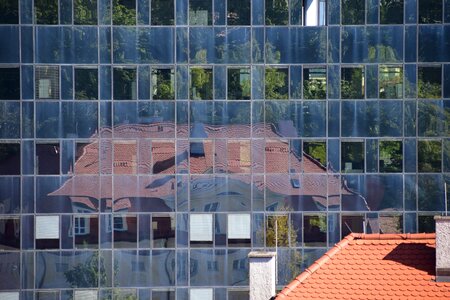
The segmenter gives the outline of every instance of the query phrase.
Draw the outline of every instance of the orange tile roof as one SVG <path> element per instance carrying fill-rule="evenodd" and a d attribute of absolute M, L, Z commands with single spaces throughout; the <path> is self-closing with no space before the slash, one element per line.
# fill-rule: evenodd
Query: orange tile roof
<path fill-rule="evenodd" d="M 414 299 L 450 299 L 450 282 L 435 282 L 435 234 L 358 234 L 352 233 L 337 244 L 298 276 L 277 295 L 276 299 Z"/>

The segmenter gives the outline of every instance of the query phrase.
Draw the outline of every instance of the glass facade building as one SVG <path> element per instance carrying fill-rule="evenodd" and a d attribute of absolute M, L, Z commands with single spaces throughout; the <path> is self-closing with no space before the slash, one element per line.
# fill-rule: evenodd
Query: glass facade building
<path fill-rule="evenodd" d="M 349 232 L 434 232 L 433 216 L 444 211 L 449 201 L 445 190 L 450 181 L 450 0 L 4 0 L 0 2 L 0 299 L 248 299 L 248 253 L 253 250 L 269 249 L 278 253 L 278 285 L 282 287 Z"/>

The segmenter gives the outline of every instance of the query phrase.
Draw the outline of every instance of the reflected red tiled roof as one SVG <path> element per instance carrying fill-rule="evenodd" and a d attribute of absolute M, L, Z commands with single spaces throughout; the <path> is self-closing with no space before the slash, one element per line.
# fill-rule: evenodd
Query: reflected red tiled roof
<path fill-rule="evenodd" d="M 435 282 L 435 234 L 353 234 L 346 237 L 298 276 L 277 295 L 276 299 L 421 299 L 450 299 L 450 282 Z"/>

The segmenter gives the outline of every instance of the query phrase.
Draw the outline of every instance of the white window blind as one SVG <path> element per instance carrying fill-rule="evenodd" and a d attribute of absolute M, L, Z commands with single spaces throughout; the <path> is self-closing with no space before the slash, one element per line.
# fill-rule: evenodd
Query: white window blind
<path fill-rule="evenodd" d="M 250 214 L 229 214 L 228 217 L 228 228 L 227 232 L 228 236 L 228 239 L 250 239 L 251 230 L 250 225 L 251 224 L 250 219 Z"/>
<path fill-rule="evenodd" d="M 59 233 L 59 216 L 36 216 L 36 239 L 59 239 L 60 234 Z"/>
<path fill-rule="evenodd" d="M 190 241 L 213 241 L 212 218 L 212 214 L 190 214 Z"/>
<path fill-rule="evenodd" d="M 77 300 L 96 300 L 98 299 L 96 290 L 75 290 L 74 295 L 74 299 Z"/>
<path fill-rule="evenodd" d="M 213 300 L 213 290 L 210 288 L 199 288 L 197 289 L 191 289 L 190 292 L 190 300 Z"/>
<path fill-rule="evenodd" d="M 19 292 L 0 292 L 0 299 L 3 300 L 19 300 Z"/>

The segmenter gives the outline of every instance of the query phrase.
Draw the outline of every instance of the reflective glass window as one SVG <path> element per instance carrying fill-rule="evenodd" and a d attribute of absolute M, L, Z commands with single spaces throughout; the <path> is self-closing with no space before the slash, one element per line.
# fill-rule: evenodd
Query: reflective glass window
<path fill-rule="evenodd" d="M 251 1 L 249 0 L 227 0 L 227 19 L 228 25 L 250 25 L 250 14 L 251 10 L 250 7 Z"/>
<path fill-rule="evenodd" d="M 21 164 L 20 157 L 20 143 L 0 143 L 0 175 L 19 175 L 21 171 L 20 168 Z"/>
<path fill-rule="evenodd" d="M 20 68 L 0 68 L 0 100 L 16 100 L 20 99 Z"/>
<path fill-rule="evenodd" d="M 137 242 L 137 219 L 136 215 L 114 215 L 112 220 L 113 226 L 114 248 L 136 248 Z M 119 203 L 115 209 L 121 209 L 120 204 Z"/>
<path fill-rule="evenodd" d="M 379 66 L 379 98 L 384 99 L 395 99 L 403 97 L 403 66 Z"/>
<path fill-rule="evenodd" d="M 205 26 L 208 25 L 212 25 L 212 0 L 189 0 L 189 24 L 192 25 L 201 25 Z"/>
<path fill-rule="evenodd" d="M 137 72 L 136 68 L 128 68 L 116 67 L 113 71 L 113 98 L 116 100 L 137 100 Z"/>
<path fill-rule="evenodd" d="M 74 0 L 73 7 L 74 5 L 74 24 L 77 25 L 96 25 L 97 23 L 97 0 Z"/>
<path fill-rule="evenodd" d="M 342 0 L 341 10 L 342 24 L 345 25 L 353 25 L 364 24 L 365 22 L 365 2 L 367 1 L 357 0 Z"/>
<path fill-rule="evenodd" d="M 304 245 L 311 247 L 325 247 L 327 240 L 327 219 L 325 215 L 304 215 Z"/>
<path fill-rule="evenodd" d="M 35 70 L 35 94 L 37 99 L 59 99 L 59 93 L 60 89 L 59 80 L 59 68 L 56 66 L 37 66 Z"/>
<path fill-rule="evenodd" d="M 327 75 L 325 67 L 303 67 L 303 99 L 326 99 L 327 79 Z"/>
<path fill-rule="evenodd" d="M 35 11 L 35 20 L 37 24 L 58 24 L 58 0 L 36 0 L 34 1 Z"/>
<path fill-rule="evenodd" d="M 325 167 L 327 166 L 326 151 L 326 142 L 322 141 L 304 141 L 303 144 L 303 152 L 307 155 L 309 156 L 308 159 L 312 159 L 315 164 L 319 164 L 320 166 Z M 307 172 L 307 170 L 304 171 Z M 305 164 L 305 159 L 304 162 Z"/>
<path fill-rule="evenodd" d="M 86 215 L 74 215 L 73 219 L 72 230 L 75 240 L 75 248 L 94 248 L 98 247 L 99 235 L 99 221 L 98 216 Z M 85 211 L 90 212 L 89 209 Z"/>
<path fill-rule="evenodd" d="M 379 161 L 380 165 L 379 166 L 380 172 L 402 172 L 403 166 L 403 146 L 401 141 L 380 141 L 379 146 Z"/>
<path fill-rule="evenodd" d="M 362 67 L 341 67 L 341 99 L 363 99 L 365 94 L 365 89 L 364 68 Z"/>
<path fill-rule="evenodd" d="M 213 73 L 211 68 L 204 68 L 196 67 L 190 69 L 190 100 L 208 100 L 213 99 Z"/>
<path fill-rule="evenodd" d="M 36 145 L 36 162 L 35 160 L 37 174 L 59 174 L 60 164 L 60 147 L 59 143 L 40 143 Z"/>
<path fill-rule="evenodd" d="M 152 68 L 151 76 L 152 92 L 152 99 L 157 100 L 173 100 L 175 97 L 175 73 L 173 68 Z"/>
<path fill-rule="evenodd" d="M 18 8 L 18 0 L 3 0 L 1 1 L 0 2 L 0 24 L 18 24 L 19 19 Z"/>
<path fill-rule="evenodd" d="M 174 0 L 152 0 L 151 3 L 151 24 L 154 25 L 173 25 L 174 23 Z"/>
<path fill-rule="evenodd" d="M 288 25 L 289 21 L 289 0 L 265 0 L 265 17 L 266 15 L 265 24 L 268 25 Z"/>
<path fill-rule="evenodd" d="M 434 233 L 436 232 L 435 225 L 436 221 L 435 223 L 434 216 L 432 215 L 419 215 L 418 218 L 418 232 L 423 233 Z"/>
<path fill-rule="evenodd" d="M 228 94 L 228 99 L 235 100 L 249 100 L 251 96 L 251 85 L 250 68 L 228 68 L 228 80 L 227 84 Z"/>
<path fill-rule="evenodd" d="M 17 217 L 0 217 L 0 249 L 5 250 L 20 249 L 20 219 Z"/>
<path fill-rule="evenodd" d="M 418 66 L 418 98 L 441 98 L 442 92 L 442 66 Z"/>
<path fill-rule="evenodd" d="M 288 99 L 289 77 L 289 72 L 288 68 L 265 68 L 265 99 L 269 100 L 274 99 Z"/>
<path fill-rule="evenodd" d="M 363 173 L 365 169 L 364 164 L 364 142 L 341 142 L 341 168 L 342 172 L 349 173 Z"/>
<path fill-rule="evenodd" d="M 171 248 L 175 247 L 175 218 L 173 215 L 165 214 L 153 214 L 152 217 L 151 230 L 152 228 L 152 248 Z"/>
<path fill-rule="evenodd" d="M 113 24 L 116 25 L 135 25 L 136 23 L 136 0 L 113 0 Z"/>
<path fill-rule="evenodd" d="M 364 233 L 364 228 L 365 216 L 363 215 L 342 215 L 341 220 L 341 227 L 342 237 L 344 237 L 350 234 L 351 233 Z"/>
<path fill-rule="evenodd" d="M 98 99 L 98 68 L 75 68 L 74 72 L 75 80 L 75 99 L 80 100 L 94 100 Z"/>
<path fill-rule="evenodd" d="M 419 140 L 418 143 L 418 172 L 441 172 L 442 154 L 442 145 L 441 141 L 437 140 Z"/>
<path fill-rule="evenodd" d="M 282 214 L 278 215 L 270 215 L 266 217 L 266 228 L 265 232 L 266 236 L 266 247 L 289 247 L 290 243 L 290 240 L 295 241 L 297 236 L 295 226 L 291 231 L 291 221 L 288 214 Z"/>
<path fill-rule="evenodd" d="M 403 13 L 404 0 L 381 0 L 380 3 L 380 24 L 403 24 L 403 19 L 404 11 Z"/>
<path fill-rule="evenodd" d="M 418 0 L 419 2 L 419 23 L 425 24 L 434 23 L 442 23 L 442 0 Z"/>

